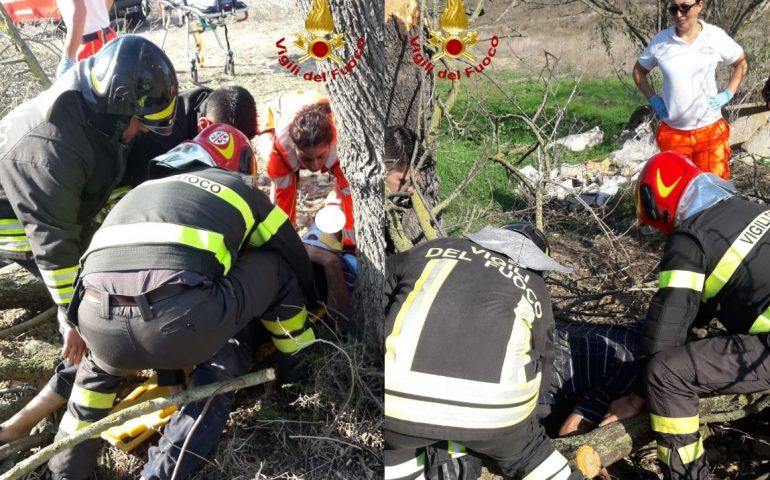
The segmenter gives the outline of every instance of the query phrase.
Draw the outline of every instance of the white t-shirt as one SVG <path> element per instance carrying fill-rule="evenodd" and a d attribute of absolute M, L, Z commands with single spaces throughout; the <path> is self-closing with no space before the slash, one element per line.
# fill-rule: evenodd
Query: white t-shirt
<path fill-rule="evenodd" d="M 98 31 L 110 25 L 109 13 L 104 0 L 84 0 L 86 8 L 86 18 L 85 22 L 84 35 Z M 71 18 L 74 7 L 73 2 L 68 0 L 57 1 L 61 14 L 63 18 Z"/>
<path fill-rule="evenodd" d="M 648 71 L 658 66 L 663 74 L 663 90 L 661 95 L 668 110 L 669 118 L 665 123 L 673 128 L 683 130 L 692 130 L 712 124 L 721 118 L 721 112 L 717 110 L 710 110 L 708 106 L 708 98 L 718 93 L 715 77 L 716 66 L 721 60 L 730 66 L 743 56 L 743 49 L 720 28 L 700 20 L 703 29 L 691 44 L 678 37 L 674 26 L 657 33 L 638 59 L 638 63 Z"/>

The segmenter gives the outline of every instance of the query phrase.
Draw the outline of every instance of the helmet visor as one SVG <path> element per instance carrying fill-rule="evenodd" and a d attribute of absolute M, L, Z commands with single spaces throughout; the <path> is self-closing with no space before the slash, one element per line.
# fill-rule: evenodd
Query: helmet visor
<path fill-rule="evenodd" d="M 194 163 L 199 163 L 210 166 L 216 166 L 216 165 L 210 154 L 201 146 L 192 142 L 185 142 L 174 148 L 165 154 L 155 157 L 152 161 L 155 165 L 159 165 L 178 170 L 184 170 Z"/>
<path fill-rule="evenodd" d="M 149 124 L 140 117 L 139 119 L 142 124 L 146 127 L 148 131 L 162 136 L 170 136 L 173 131 L 173 119 L 166 125 L 159 125 Z"/>

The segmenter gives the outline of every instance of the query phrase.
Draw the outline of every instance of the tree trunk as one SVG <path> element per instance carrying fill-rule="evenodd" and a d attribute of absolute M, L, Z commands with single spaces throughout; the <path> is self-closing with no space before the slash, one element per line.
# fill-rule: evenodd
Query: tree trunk
<path fill-rule="evenodd" d="M 554 440 L 554 446 L 569 460 L 572 467 L 581 469 L 590 479 L 596 476 L 602 466 L 610 465 L 653 441 L 653 436 L 648 415 L 643 414 L 621 422 L 617 422 L 582 435 Z M 758 412 L 770 405 L 770 391 L 748 394 L 734 394 L 700 399 L 699 416 L 701 424 L 736 420 Z"/>
<path fill-rule="evenodd" d="M 22 308 L 37 311 L 42 311 L 49 307 L 52 303 L 50 295 L 44 285 L 32 275 L 16 264 L 11 264 L 0 269 L 0 310 L 16 308 Z"/>
<path fill-rule="evenodd" d="M 345 33 L 346 44 L 341 57 L 346 61 L 353 58 L 357 39 L 365 39 L 365 47 L 355 67 L 350 72 L 326 83 L 339 135 L 338 145 L 342 169 L 350 183 L 354 204 L 359 269 L 352 314 L 355 324 L 363 328 L 363 336 L 377 358 L 381 358 L 384 318 L 382 303 L 384 256 L 383 160 L 382 156 L 385 96 L 382 88 L 384 71 L 382 25 L 384 16 L 382 2 L 372 2 L 368 0 L 328 0 L 337 33 Z M 317 62 L 319 70 L 328 72 L 339 67 L 331 61 Z M 310 0 L 299 0 L 300 9 L 307 13 L 310 8 Z"/>
<path fill-rule="evenodd" d="M 46 89 L 51 86 L 51 82 L 45 73 L 36 57 L 29 48 L 27 44 L 21 37 L 18 31 L 12 22 L 4 6 L 0 3 L 0 29 L 7 35 L 24 62 L 26 63 L 30 71 L 42 88 Z"/>
<path fill-rule="evenodd" d="M 0 342 L 0 379 L 11 379 L 39 386 L 46 382 L 61 358 L 60 347 L 43 341 L 33 339 L 22 342 Z"/>

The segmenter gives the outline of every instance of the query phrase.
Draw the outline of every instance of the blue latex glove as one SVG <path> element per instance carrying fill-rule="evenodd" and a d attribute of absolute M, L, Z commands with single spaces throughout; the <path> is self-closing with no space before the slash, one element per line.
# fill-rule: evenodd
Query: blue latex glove
<path fill-rule="evenodd" d="M 668 112 L 664 102 L 662 98 L 657 95 L 653 95 L 655 96 L 650 97 L 648 101 L 658 117 L 662 120 L 668 120 Z"/>
<path fill-rule="evenodd" d="M 72 58 L 64 57 L 60 62 L 57 68 L 56 73 L 56 79 L 60 78 L 64 73 L 75 65 L 76 61 Z"/>
<path fill-rule="evenodd" d="M 733 94 L 730 89 L 726 89 L 721 92 L 713 96 L 709 97 L 709 108 L 712 110 L 719 110 L 725 105 L 733 98 Z"/>

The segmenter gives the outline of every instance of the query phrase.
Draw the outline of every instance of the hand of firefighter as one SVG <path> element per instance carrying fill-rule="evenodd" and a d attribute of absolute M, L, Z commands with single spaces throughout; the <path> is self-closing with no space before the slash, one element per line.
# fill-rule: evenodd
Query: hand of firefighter
<path fill-rule="evenodd" d="M 64 345 L 62 349 L 62 356 L 73 364 L 79 364 L 83 356 L 87 350 L 87 346 L 77 330 L 74 328 L 67 326 L 63 334 L 64 338 Z"/>
<path fill-rule="evenodd" d="M 645 399 L 633 393 L 629 395 L 613 401 L 607 414 L 599 425 L 601 427 L 611 423 L 633 417 L 641 412 L 645 403 Z"/>

